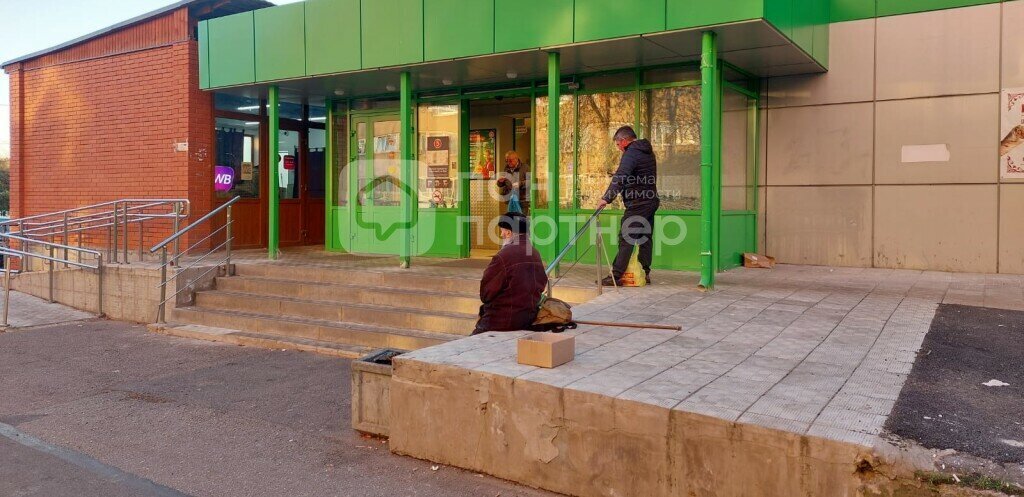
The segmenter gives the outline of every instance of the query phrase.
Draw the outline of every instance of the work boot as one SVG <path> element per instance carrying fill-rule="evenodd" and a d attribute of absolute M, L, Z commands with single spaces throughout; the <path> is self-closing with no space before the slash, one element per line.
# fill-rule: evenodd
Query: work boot
<path fill-rule="evenodd" d="M 607 276 L 601 281 L 601 285 L 610 287 L 615 286 L 622 286 L 620 279 L 616 279 L 611 276 Z"/>

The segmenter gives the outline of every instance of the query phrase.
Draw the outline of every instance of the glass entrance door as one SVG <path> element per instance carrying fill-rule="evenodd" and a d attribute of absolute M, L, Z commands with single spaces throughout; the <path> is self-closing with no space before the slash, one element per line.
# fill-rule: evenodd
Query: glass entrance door
<path fill-rule="evenodd" d="M 353 161 L 356 166 L 349 169 L 353 177 L 351 183 L 356 189 L 353 196 L 356 200 L 353 216 L 352 248 L 356 253 L 399 254 L 402 241 L 402 204 L 406 191 L 412 187 L 403 185 L 401 179 L 400 120 L 396 114 L 353 117 Z"/>

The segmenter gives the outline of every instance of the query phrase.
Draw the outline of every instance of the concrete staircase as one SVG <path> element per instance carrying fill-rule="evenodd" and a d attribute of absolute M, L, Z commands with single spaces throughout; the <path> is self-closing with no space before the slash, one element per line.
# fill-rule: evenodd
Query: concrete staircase
<path fill-rule="evenodd" d="M 478 298 L 479 276 L 473 273 L 452 277 L 405 271 L 289 264 L 249 263 L 236 264 L 236 276 L 216 278 L 215 289 L 197 292 L 194 306 L 174 308 L 170 317 L 174 324 L 155 331 L 193 338 L 205 338 L 232 343 L 310 350 L 351 357 L 361 356 L 373 349 L 386 347 L 413 350 L 446 342 L 470 334 L 475 324 L 480 303 Z M 570 302 L 583 302 L 596 295 L 596 288 L 556 287 L 556 296 Z"/>

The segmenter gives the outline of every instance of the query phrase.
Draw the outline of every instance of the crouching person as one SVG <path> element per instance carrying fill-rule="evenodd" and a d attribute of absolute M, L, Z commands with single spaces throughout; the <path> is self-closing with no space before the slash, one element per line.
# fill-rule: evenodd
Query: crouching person
<path fill-rule="evenodd" d="M 512 331 L 529 329 L 537 316 L 539 303 L 547 284 L 547 277 L 542 259 L 529 240 L 528 219 L 523 214 L 510 212 L 502 216 L 498 224 L 503 247 L 493 258 L 483 274 L 480 289 L 480 316 L 473 335 L 488 331 Z"/>

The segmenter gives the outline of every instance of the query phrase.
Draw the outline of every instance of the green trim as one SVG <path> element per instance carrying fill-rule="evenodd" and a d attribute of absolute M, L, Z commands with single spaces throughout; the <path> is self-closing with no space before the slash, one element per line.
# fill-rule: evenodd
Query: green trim
<path fill-rule="evenodd" d="M 711 200 L 713 195 L 712 181 L 714 154 L 713 145 L 713 135 L 717 120 L 714 114 L 717 99 L 716 84 L 718 78 L 717 49 L 717 35 L 711 31 L 705 31 L 702 37 L 702 48 L 701 63 L 702 85 L 701 101 L 702 105 L 701 128 L 701 235 L 700 246 L 701 276 L 700 287 L 711 290 L 714 286 L 715 277 L 713 263 L 712 223 L 713 207 Z"/>
<path fill-rule="evenodd" d="M 753 225 L 752 242 L 750 245 L 755 253 L 760 252 L 760 240 L 758 234 L 758 213 L 760 209 L 759 197 L 760 153 L 759 143 L 760 137 L 760 112 L 759 99 L 756 97 L 750 101 L 751 110 L 748 126 L 748 139 L 750 140 L 748 153 L 752 155 L 753 167 L 752 180 L 747 183 L 753 185 L 752 200 L 751 207 L 753 211 L 747 211 L 754 214 Z"/>
<path fill-rule="evenodd" d="M 279 88 L 275 85 L 268 88 L 268 117 L 269 127 L 268 138 L 269 142 L 268 163 L 269 174 L 268 189 L 268 259 L 277 260 L 279 248 L 279 183 L 278 176 L 279 146 L 279 132 L 280 128 L 279 117 Z"/>
<path fill-rule="evenodd" d="M 472 233 L 470 219 L 471 214 L 469 193 L 471 185 L 470 180 L 469 140 L 470 130 L 470 100 L 463 98 L 460 102 L 460 129 L 459 162 L 459 209 L 462 222 L 462 238 L 461 257 L 470 257 Z M 531 151 L 534 146 L 531 142 Z"/>
<path fill-rule="evenodd" d="M 326 136 L 325 143 L 325 192 L 324 199 L 325 203 L 324 207 L 325 211 L 325 238 L 324 236 L 325 249 L 333 249 L 333 239 L 334 239 L 331 228 L 334 224 L 333 206 L 336 204 L 333 180 L 336 164 L 334 150 L 334 142 L 335 128 L 334 124 L 335 112 L 335 105 L 334 100 L 326 97 L 325 102 L 326 113 L 325 132 Z"/>
<path fill-rule="evenodd" d="M 560 224 L 559 220 L 560 200 L 560 176 L 559 172 L 560 154 L 560 99 L 561 95 L 560 74 L 560 54 L 556 52 L 548 52 L 548 59 L 548 193 L 548 213 L 553 223 L 553 241 L 557 251 L 561 248 Z M 558 272 L 557 266 L 554 271 Z"/>
<path fill-rule="evenodd" d="M 411 73 L 403 71 L 400 76 L 400 116 L 401 130 L 400 134 L 401 180 L 404 185 L 402 189 L 402 210 L 403 238 L 400 253 L 400 260 L 403 267 L 410 267 L 414 241 L 413 237 L 417 200 L 415 190 L 417 172 L 414 168 L 415 153 L 413 149 L 416 142 L 414 138 L 415 134 L 413 122 L 413 107 Z"/>

